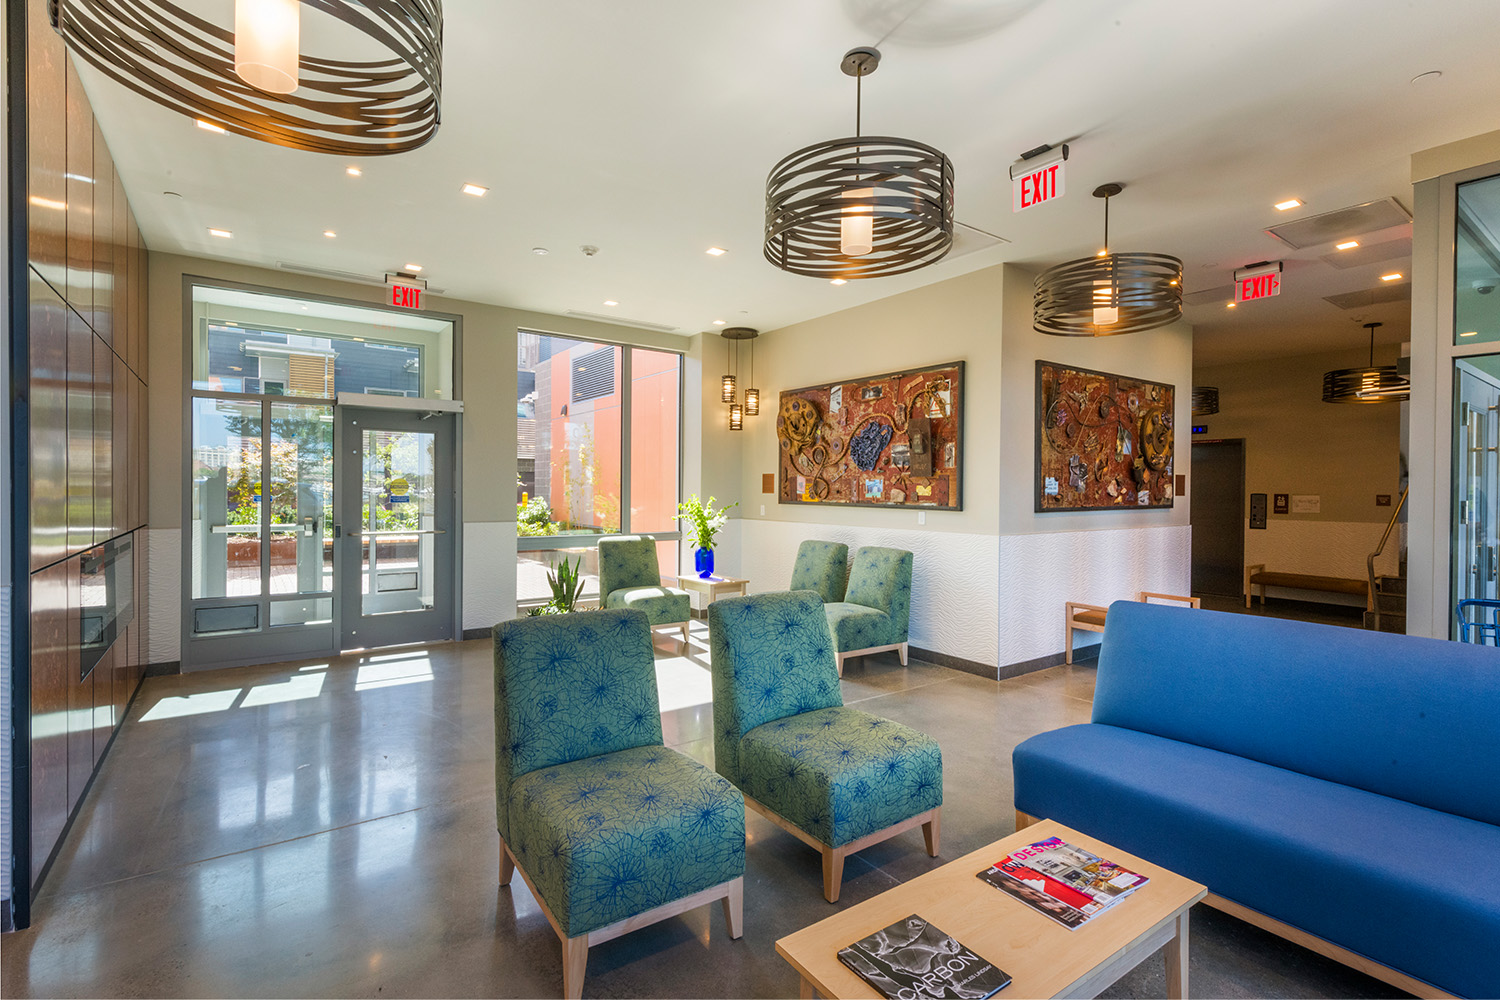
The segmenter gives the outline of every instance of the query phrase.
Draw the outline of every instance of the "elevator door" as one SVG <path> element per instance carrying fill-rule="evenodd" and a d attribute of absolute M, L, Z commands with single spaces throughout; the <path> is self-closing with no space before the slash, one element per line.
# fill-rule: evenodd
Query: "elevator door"
<path fill-rule="evenodd" d="M 1193 443 L 1192 448 L 1192 493 L 1191 506 L 1192 545 L 1192 590 L 1194 594 L 1240 596 L 1243 584 L 1245 514 L 1244 501 L 1244 443 L 1241 439 L 1216 442 Z"/>

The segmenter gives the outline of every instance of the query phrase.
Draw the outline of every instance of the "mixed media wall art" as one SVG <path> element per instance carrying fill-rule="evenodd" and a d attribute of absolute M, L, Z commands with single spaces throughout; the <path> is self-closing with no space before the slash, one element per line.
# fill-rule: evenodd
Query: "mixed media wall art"
<path fill-rule="evenodd" d="M 1174 500 L 1174 386 L 1040 361 L 1037 365 L 1037 457 L 1036 512 L 1073 511 L 1127 508 L 1171 508 Z"/>
<path fill-rule="evenodd" d="M 777 418 L 779 498 L 781 502 L 962 510 L 962 427 L 964 362 L 960 361 L 931 367 L 825 384 L 781 392 Z"/>

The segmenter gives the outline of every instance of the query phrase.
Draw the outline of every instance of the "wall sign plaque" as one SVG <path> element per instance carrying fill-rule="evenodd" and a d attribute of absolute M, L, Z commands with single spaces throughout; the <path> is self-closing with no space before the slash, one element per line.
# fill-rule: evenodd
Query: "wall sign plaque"
<path fill-rule="evenodd" d="M 1037 369 L 1036 512 L 1130 509 L 1172 508 L 1174 497 L 1174 386 L 1038 360 Z"/>
<path fill-rule="evenodd" d="M 782 391 L 777 418 L 779 503 L 804 503 L 962 510 L 962 425 L 964 361 L 935 366 Z"/>

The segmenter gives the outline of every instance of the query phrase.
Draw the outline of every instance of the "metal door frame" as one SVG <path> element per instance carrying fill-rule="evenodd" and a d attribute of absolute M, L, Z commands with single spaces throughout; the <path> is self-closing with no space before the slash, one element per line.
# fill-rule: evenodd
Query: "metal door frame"
<path fill-rule="evenodd" d="M 1246 491 L 1247 481 L 1246 469 L 1247 461 L 1246 438 L 1218 438 L 1190 442 L 1190 460 L 1191 449 L 1199 446 L 1220 447 L 1233 445 L 1238 449 L 1240 460 L 1239 464 L 1237 490 L 1240 503 L 1240 515 L 1238 523 L 1240 560 L 1239 572 L 1243 574 L 1245 561 L 1248 495 Z M 1198 593 L 1197 581 L 1190 579 L 1189 593 Z M 1190 540 L 1189 567 L 1191 577 L 1192 558 Z M 1197 509 L 1196 503 L 1190 509 L 1190 529 L 1192 529 L 1191 518 L 1192 511 Z M 1213 595 L 1217 596 L 1233 596 L 1231 595 Z M 1196 496 L 1197 485 L 1194 488 Z M 1193 474 L 1197 475 L 1196 468 Z"/>

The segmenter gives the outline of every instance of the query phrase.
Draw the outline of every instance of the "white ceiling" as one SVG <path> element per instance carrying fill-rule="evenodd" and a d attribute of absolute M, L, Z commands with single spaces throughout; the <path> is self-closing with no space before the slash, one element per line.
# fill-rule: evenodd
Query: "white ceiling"
<path fill-rule="evenodd" d="M 408 155 L 360 159 L 361 178 L 344 174 L 349 161 L 206 132 L 91 72 L 86 75 L 90 95 L 150 248 L 277 267 L 279 261 L 377 276 L 412 261 L 446 295 L 555 313 L 573 310 L 668 326 L 685 335 L 711 329 L 715 318 L 769 330 L 1008 260 L 1039 268 L 1095 251 L 1102 235 L 1101 203 L 1088 194 L 1101 182 L 1126 185 L 1111 206 L 1112 248 L 1172 253 L 1185 260 L 1187 293 L 1229 285 L 1233 268 L 1264 259 L 1288 260 L 1281 297 L 1227 311 L 1220 302 L 1190 308 L 1198 364 L 1349 348 L 1368 342 L 1359 322 L 1382 320 L 1381 343 L 1400 343 L 1410 332 L 1407 302 L 1346 312 L 1322 297 L 1374 287 L 1391 268 L 1410 274 L 1409 258 L 1338 270 L 1318 260 L 1331 246 L 1292 252 L 1261 231 L 1271 225 L 1392 195 L 1410 210 L 1409 154 L 1496 128 L 1500 93 L 1500 4 L 1492 0 L 1263 0 L 1259 3 L 1183 0 L 446 0 L 442 129 L 430 144 Z M 853 133 L 854 84 L 837 66 L 847 48 L 877 42 L 885 58 L 864 87 L 864 132 L 904 136 L 939 146 L 955 162 L 957 219 L 1010 241 L 963 253 L 911 275 L 833 285 L 777 271 L 761 257 L 764 182 L 771 165 L 797 147 Z M 1064 139 L 1072 143 L 1065 198 L 1012 215 L 1007 167 L 1023 150 Z M 188 5 L 228 23 L 227 0 Z M 464 181 L 491 188 L 482 200 L 460 194 Z M 1299 197 L 1307 207 L 1279 214 L 1272 203 Z M 208 226 L 233 230 L 230 242 L 208 236 Z M 1442 78 L 1409 83 L 1431 69 Z"/>

